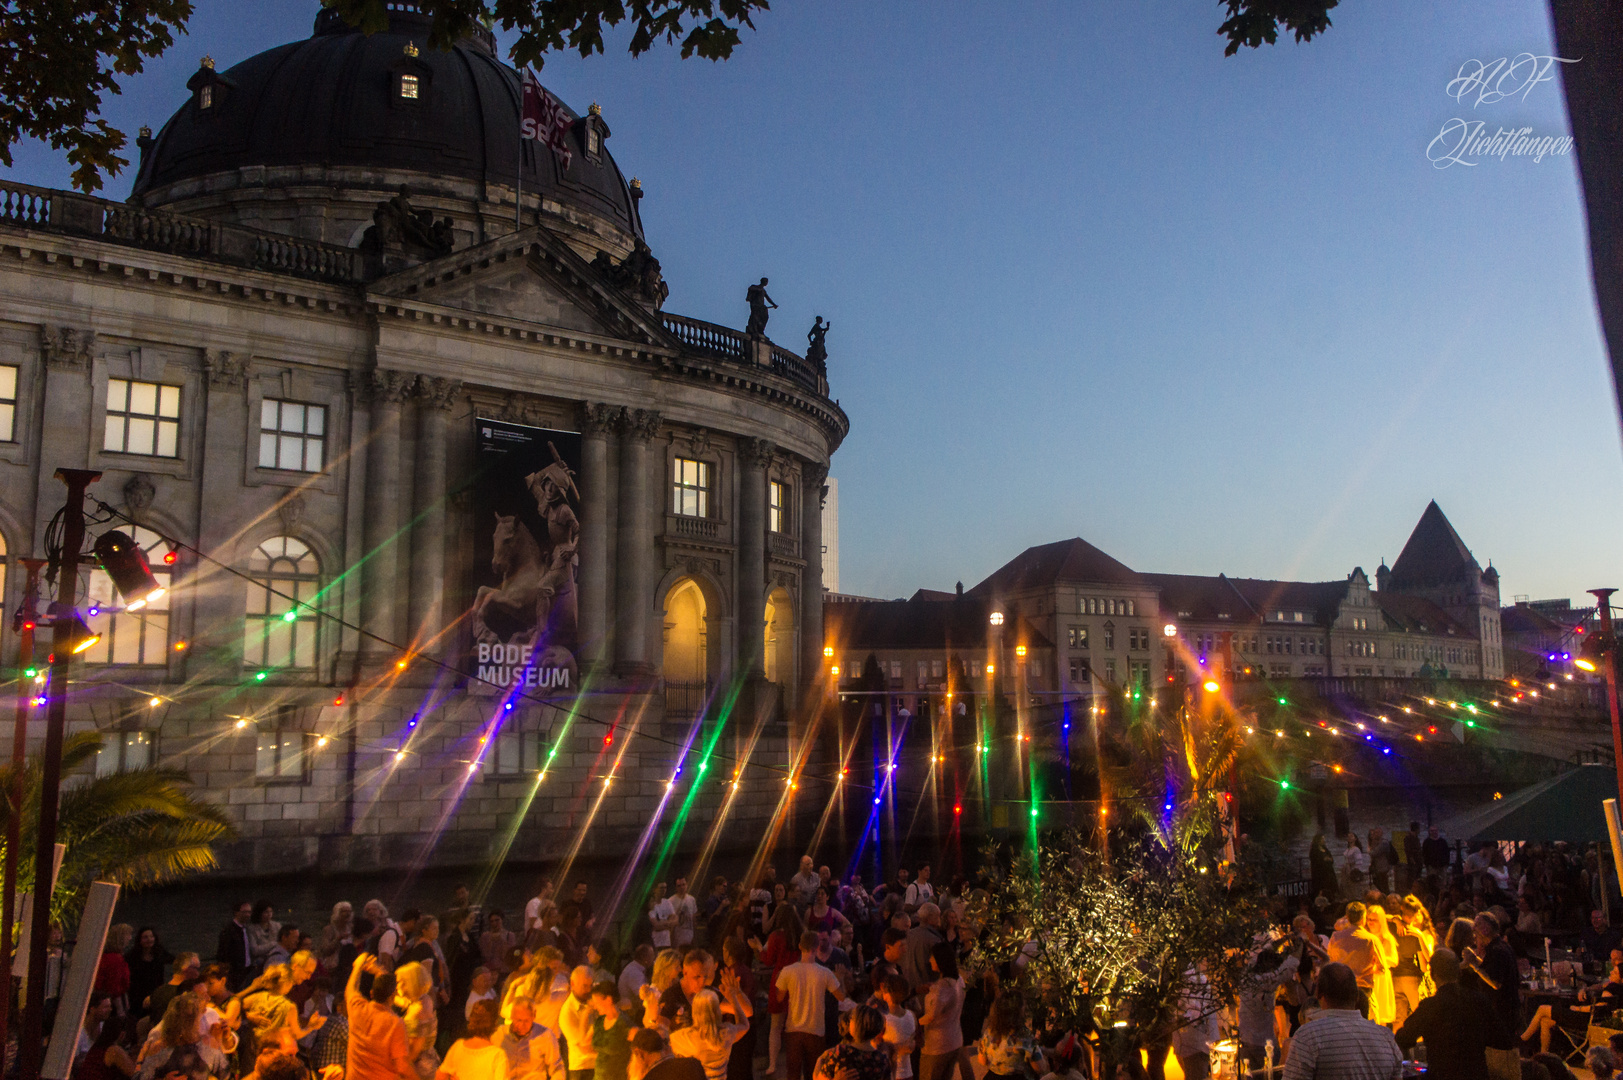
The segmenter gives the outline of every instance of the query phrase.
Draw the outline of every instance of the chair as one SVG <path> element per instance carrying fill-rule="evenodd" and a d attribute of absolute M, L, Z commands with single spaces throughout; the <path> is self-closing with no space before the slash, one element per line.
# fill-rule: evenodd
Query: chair
<path fill-rule="evenodd" d="M 1616 1014 L 1604 1016 L 1597 1019 L 1592 1011 L 1589 1023 L 1581 1043 L 1577 1043 L 1574 1051 L 1565 1058 L 1570 1062 L 1576 1060 L 1580 1065 L 1589 1048 L 1593 1046 L 1608 1047 L 1611 1036 L 1623 1033 L 1623 1015 Z M 1571 1039 L 1574 1033 L 1565 1032 Z"/>

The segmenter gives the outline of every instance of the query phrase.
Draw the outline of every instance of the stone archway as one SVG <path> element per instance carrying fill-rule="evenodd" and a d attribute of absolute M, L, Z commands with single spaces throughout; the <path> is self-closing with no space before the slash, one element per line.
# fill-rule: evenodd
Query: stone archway
<path fill-rule="evenodd" d="M 764 614 L 764 647 L 763 664 L 767 680 L 782 685 L 792 685 L 794 681 L 796 628 L 793 602 L 787 589 L 778 585 L 768 594 Z"/>
<path fill-rule="evenodd" d="M 685 577 L 678 580 L 666 594 L 662 624 L 663 655 L 662 670 L 665 687 L 667 719 L 675 719 L 684 714 L 697 715 L 708 695 L 710 674 L 708 606 L 704 592 L 693 578 Z"/>

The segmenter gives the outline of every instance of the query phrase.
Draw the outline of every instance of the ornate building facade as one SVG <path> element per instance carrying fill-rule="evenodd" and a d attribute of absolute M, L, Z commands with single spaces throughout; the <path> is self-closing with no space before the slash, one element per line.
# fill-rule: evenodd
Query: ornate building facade
<path fill-rule="evenodd" d="M 596 108 L 571 120 L 564 153 L 517 139 L 520 79 L 480 33 L 441 53 L 426 48 L 428 20 L 397 4 L 387 30 L 364 36 L 323 10 L 311 36 L 219 70 L 206 58 L 189 84 L 191 97 L 154 137 L 144 130 L 134 194 L 124 204 L 6 183 L 0 191 L 0 475 L 7 611 L 23 599 L 22 555 L 42 555 L 48 523 L 63 499 L 56 468 L 99 469 L 91 494 L 120 515 L 90 529 L 130 531 L 172 591 L 142 612 L 124 611 L 100 571 L 86 573 L 87 621 L 103 635 L 70 684 L 69 722 L 106 732 L 99 770 L 176 764 L 233 812 L 243 839 L 224 854 L 227 867 L 246 872 L 551 856 L 569 848 L 619 850 L 650 828 L 696 726 L 740 767 L 740 788 L 696 792 L 690 829 L 766 820 L 784 788 L 779 774 L 742 765 L 785 766 L 822 659 L 821 500 L 830 457 L 849 429 L 820 365 L 752 335 L 662 311 L 667 290 L 641 230 L 639 182 L 626 180 L 605 148 L 610 129 Z M 551 456 L 505 493 L 490 494 L 504 437 Z"/>

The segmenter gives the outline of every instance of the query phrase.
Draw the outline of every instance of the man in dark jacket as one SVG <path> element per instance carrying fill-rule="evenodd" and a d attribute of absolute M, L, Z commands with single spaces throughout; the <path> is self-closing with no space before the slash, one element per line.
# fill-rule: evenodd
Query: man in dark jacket
<path fill-rule="evenodd" d="M 1422 859 L 1428 875 L 1435 876 L 1440 881 L 1446 877 L 1450 859 L 1450 849 L 1447 841 L 1441 837 L 1436 827 L 1431 827 L 1428 831 L 1428 837 L 1421 843 Z"/>
<path fill-rule="evenodd" d="M 228 965 L 230 969 L 228 985 L 234 992 L 246 986 L 252 961 L 247 927 L 252 918 L 253 908 L 252 902 L 244 901 L 236 905 L 234 917 L 222 929 L 218 937 L 216 960 Z"/>
<path fill-rule="evenodd" d="M 1461 985 L 1459 960 L 1452 951 L 1445 948 L 1433 952 L 1430 970 L 1438 992 L 1420 1002 L 1396 1034 L 1397 1043 L 1407 1054 L 1419 1039 L 1424 1039 L 1427 1051 L 1427 1080 L 1477 1080 L 1488 1075 L 1485 1051 L 1490 1041 L 1486 1018 L 1491 1006 L 1480 994 Z"/>

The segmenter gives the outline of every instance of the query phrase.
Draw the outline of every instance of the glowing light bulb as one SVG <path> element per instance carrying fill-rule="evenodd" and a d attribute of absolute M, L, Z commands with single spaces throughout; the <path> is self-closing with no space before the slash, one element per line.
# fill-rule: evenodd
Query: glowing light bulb
<path fill-rule="evenodd" d="M 325 747 L 329 741 L 327 736 L 319 736 L 316 743 L 318 748 Z"/>
<path fill-rule="evenodd" d="M 161 699 L 157 697 L 152 697 L 149 701 L 149 707 L 155 708 L 161 705 L 162 703 Z"/>

